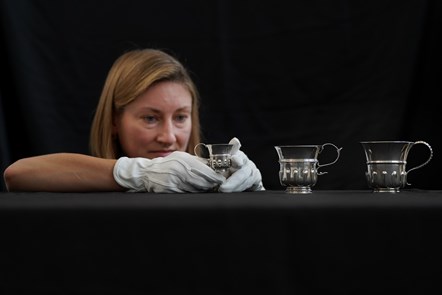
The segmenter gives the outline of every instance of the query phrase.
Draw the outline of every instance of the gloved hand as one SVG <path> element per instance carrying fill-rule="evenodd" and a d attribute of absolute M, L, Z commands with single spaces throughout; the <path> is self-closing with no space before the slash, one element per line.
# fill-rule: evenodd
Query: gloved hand
<path fill-rule="evenodd" d="M 167 193 L 190 192 L 200 192 L 211 191 L 216 188 L 226 180 L 224 176 L 218 174 L 205 163 L 202 159 L 184 152 L 176 151 L 165 157 L 159 157 L 154 159 L 121 157 L 117 161 L 113 170 L 113 176 L 117 183 L 123 187 L 128 188 L 130 192 L 146 192 Z"/>
<path fill-rule="evenodd" d="M 261 174 L 259 170 L 254 163 L 249 159 L 245 153 L 240 150 L 241 145 L 239 140 L 235 136 L 229 143 L 234 145 L 232 152 L 231 162 L 230 173 L 231 174 L 223 184 L 219 188 L 219 192 L 230 192 L 253 191 L 265 190 L 262 183 L 262 178 Z"/>

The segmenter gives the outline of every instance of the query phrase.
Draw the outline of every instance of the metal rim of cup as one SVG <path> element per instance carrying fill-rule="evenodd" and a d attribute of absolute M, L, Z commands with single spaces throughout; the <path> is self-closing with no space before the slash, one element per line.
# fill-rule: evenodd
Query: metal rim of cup
<path fill-rule="evenodd" d="M 280 159 L 279 162 L 282 163 L 291 163 L 308 162 L 310 163 L 317 162 L 319 161 L 317 159 L 307 158 L 305 159 Z"/>
<path fill-rule="evenodd" d="M 400 143 L 402 144 L 407 143 L 407 144 L 411 143 L 415 143 L 416 142 L 408 141 L 391 141 L 386 140 L 382 141 L 360 141 L 360 143 L 364 144 L 368 143 L 366 144 L 373 143 Z"/>

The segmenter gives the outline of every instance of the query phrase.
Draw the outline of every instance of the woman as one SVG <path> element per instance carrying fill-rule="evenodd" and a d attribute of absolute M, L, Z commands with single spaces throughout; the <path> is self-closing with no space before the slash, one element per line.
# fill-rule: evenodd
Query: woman
<path fill-rule="evenodd" d="M 206 160 L 192 155 L 194 146 L 200 141 L 200 129 L 198 107 L 199 100 L 197 90 L 188 73 L 180 62 L 165 52 L 154 49 L 144 49 L 127 52 L 117 59 L 110 70 L 101 95 L 91 129 L 90 141 L 91 155 L 68 153 L 57 153 L 21 159 L 9 166 L 3 174 L 8 191 L 123 191 L 172 192 L 200 192 L 218 190 L 222 192 L 231 192 L 249 190 L 263 190 L 260 172 L 252 161 L 239 149 L 241 143 L 235 138 L 230 142 L 236 146 L 236 152 L 232 157 L 231 177 L 226 178 L 206 165 Z"/>

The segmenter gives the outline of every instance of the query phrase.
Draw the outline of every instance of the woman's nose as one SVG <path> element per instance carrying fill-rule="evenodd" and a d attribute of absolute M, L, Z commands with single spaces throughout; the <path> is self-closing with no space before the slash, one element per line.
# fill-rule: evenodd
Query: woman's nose
<path fill-rule="evenodd" d="M 176 140 L 173 123 L 169 122 L 164 122 L 161 127 L 159 131 L 159 133 L 157 139 L 159 142 L 164 143 L 171 144 L 175 142 Z"/>

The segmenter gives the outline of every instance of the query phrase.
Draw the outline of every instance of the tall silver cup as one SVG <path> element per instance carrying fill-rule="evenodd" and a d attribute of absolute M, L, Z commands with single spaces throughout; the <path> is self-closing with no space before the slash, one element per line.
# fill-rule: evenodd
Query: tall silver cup
<path fill-rule="evenodd" d="M 200 143 L 195 146 L 194 151 L 196 155 L 202 158 L 207 158 L 207 164 L 217 172 L 227 177 L 229 176 L 229 170 L 228 170 L 231 166 L 231 156 L 233 151 L 234 145 L 232 144 L 210 144 Z"/>
<path fill-rule="evenodd" d="M 409 142 L 411 141 L 365 141 L 361 143 L 366 157 L 367 165 L 366 177 L 368 185 L 375 192 L 387 192 L 394 193 L 398 192 L 407 185 L 410 185 L 407 181 L 407 174 L 411 171 L 423 167 L 432 159 L 433 153 L 431 146 L 427 143 L 423 141 Z M 411 148 L 417 144 L 422 144 L 428 147 L 430 154 L 427 160 L 423 163 L 410 169 L 407 172 L 406 168 L 407 158 Z"/>
<path fill-rule="evenodd" d="M 295 145 L 275 146 L 279 159 L 280 166 L 279 175 L 280 182 L 282 186 L 286 186 L 286 192 L 293 194 L 307 194 L 312 192 L 311 188 L 317 183 L 317 177 L 328 172 L 318 172 L 317 170 L 321 167 L 327 166 L 336 163 L 340 156 L 340 152 L 342 148 L 339 148 L 333 144 L 329 143 L 327 143 L 320 145 Z M 335 148 L 338 156 L 332 162 L 320 165 L 318 159 L 319 154 L 323 151 L 325 146 L 331 146 Z"/>

